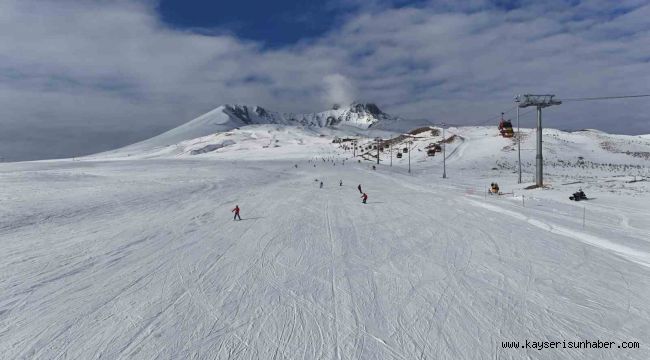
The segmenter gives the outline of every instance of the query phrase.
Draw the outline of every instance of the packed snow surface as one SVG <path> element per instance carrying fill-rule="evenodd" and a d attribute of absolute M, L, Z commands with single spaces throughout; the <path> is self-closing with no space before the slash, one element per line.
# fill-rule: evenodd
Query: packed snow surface
<path fill-rule="evenodd" d="M 447 179 L 442 179 L 442 155 L 426 156 L 426 147 L 443 139 L 440 134 L 420 133 L 411 145 L 399 140 L 380 154 L 381 164 L 372 169 L 376 155 L 371 136 L 354 133 L 361 148 L 354 153 L 345 143 L 332 143 L 333 138 L 345 136 L 336 129 L 314 129 L 277 124 L 258 124 L 139 149 L 133 147 L 82 159 L 6 164 L 0 165 L 0 358 L 11 359 L 536 359 L 650 359 L 650 206 L 647 176 L 650 138 L 608 135 L 591 131 L 572 133 L 550 130 L 545 135 L 548 189 L 525 190 L 534 171 L 534 133 L 528 129 L 522 145 L 524 184 L 517 184 L 514 140 L 498 137 L 494 128 L 455 128 L 447 130 L 446 163 Z M 504 349 L 501 342 L 524 341 L 592 341 L 639 342 L 637 349 Z M 567 197 L 581 186 L 592 200 L 576 203 Z M 504 195 L 486 195 L 486 184 L 498 180 Z M 233 221 L 231 209 L 239 204 L 243 221 Z M 370 198 L 362 205 L 358 185 Z"/>

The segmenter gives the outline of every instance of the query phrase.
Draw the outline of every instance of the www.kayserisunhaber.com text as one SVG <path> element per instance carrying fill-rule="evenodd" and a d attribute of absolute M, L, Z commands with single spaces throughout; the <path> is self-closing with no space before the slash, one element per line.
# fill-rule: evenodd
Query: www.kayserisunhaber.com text
<path fill-rule="evenodd" d="M 640 343 L 635 341 L 623 341 L 623 342 L 595 340 L 569 341 L 565 340 L 561 341 L 540 341 L 526 340 L 524 341 L 502 341 L 500 346 L 504 349 L 535 349 L 539 350 L 550 349 L 611 349 L 615 348 L 624 349 L 640 349 Z"/>

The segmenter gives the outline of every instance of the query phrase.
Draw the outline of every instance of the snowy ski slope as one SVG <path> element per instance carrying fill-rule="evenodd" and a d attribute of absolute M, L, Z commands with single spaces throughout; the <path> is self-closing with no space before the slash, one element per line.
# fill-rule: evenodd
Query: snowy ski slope
<path fill-rule="evenodd" d="M 458 138 L 447 147 L 447 180 L 441 180 L 441 156 L 426 157 L 423 147 L 441 137 L 419 138 L 411 149 L 413 174 L 406 173 L 408 157 L 394 158 L 391 168 L 385 151 L 375 172 L 370 161 L 347 160 L 352 154 L 331 142 L 337 131 L 262 124 L 243 127 L 166 146 L 104 154 L 85 159 L 0 164 L 0 359 L 405 359 L 650 359 L 650 205 L 647 181 L 627 182 L 648 176 L 648 160 L 625 152 L 646 153 L 650 138 L 607 135 L 594 132 L 570 133 L 548 130 L 547 151 L 549 189 L 523 190 L 530 182 L 534 154 L 525 151 L 524 184 L 516 184 L 511 140 L 499 138 L 491 128 L 449 128 Z M 639 349 L 503 349 L 501 341 L 594 341 L 639 342 Z M 568 201 L 567 196 L 581 186 L 593 200 L 582 204 Z M 499 181 L 506 196 L 486 196 L 483 188 L 492 181 Z M 241 206 L 243 222 L 232 221 L 232 207 Z M 358 183 L 369 195 L 368 204 L 361 204 Z M 528 130 L 524 148 L 530 148 L 535 136 Z M 191 153 L 217 143 L 223 145 L 207 152 Z"/>

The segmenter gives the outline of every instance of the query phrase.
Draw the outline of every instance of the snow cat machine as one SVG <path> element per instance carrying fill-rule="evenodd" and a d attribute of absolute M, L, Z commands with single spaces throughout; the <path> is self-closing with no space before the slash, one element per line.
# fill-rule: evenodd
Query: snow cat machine
<path fill-rule="evenodd" d="M 579 189 L 579 191 L 574 193 L 573 195 L 569 197 L 569 199 L 575 201 L 588 200 L 588 199 L 586 195 L 582 189 Z"/>
<path fill-rule="evenodd" d="M 507 138 L 512 138 L 514 135 L 512 124 L 510 120 L 505 120 L 503 117 L 504 113 L 502 113 L 502 117 L 499 124 L 498 128 L 500 133 L 502 137 Z"/>

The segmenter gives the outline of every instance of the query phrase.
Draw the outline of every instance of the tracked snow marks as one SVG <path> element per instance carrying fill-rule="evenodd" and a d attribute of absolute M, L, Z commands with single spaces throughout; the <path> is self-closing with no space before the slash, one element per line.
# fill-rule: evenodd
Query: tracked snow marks
<path fill-rule="evenodd" d="M 340 359 L 339 348 L 339 333 L 337 317 L 337 310 L 338 306 L 336 293 L 337 295 L 336 277 L 335 262 L 334 241 L 332 233 L 332 227 L 330 222 L 329 209 L 329 203 L 328 201 L 325 211 L 325 215 L 327 231 L 327 235 L 329 239 L 330 251 L 330 270 L 329 270 L 331 278 L 330 285 L 331 283 L 332 299 L 333 327 L 334 347 L 334 359 Z"/>
<path fill-rule="evenodd" d="M 20 183 L 20 191 L 31 189 L 34 199 L 25 194 L 16 197 L 16 213 L 3 215 L 3 219 L 18 220 L 20 227 L 2 223 L 0 233 L 3 249 L 0 260 L 0 353 L 7 358 L 79 358 L 304 359 L 558 358 L 649 358 L 647 349 L 605 351 L 510 351 L 500 349 L 500 341 L 598 339 L 650 343 L 649 269 L 605 251 L 539 228 L 533 224 L 472 204 L 446 187 L 406 177 L 397 182 L 394 177 L 349 165 L 316 168 L 284 162 L 254 163 L 142 161 L 135 166 L 127 162 L 95 164 L 91 169 L 68 169 L 96 174 L 81 181 L 59 182 L 58 204 L 48 202 L 43 182 Z M 359 200 L 355 185 L 361 182 L 371 197 L 365 206 Z M 237 202 L 242 209 L 242 221 L 233 221 L 230 209 Z M 48 173 L 36 164 L 28 171 Z M 325 179 L 323 190 L 313 179 Z M 540 214 L 543 221 L 552 222 L 553 217 Z M 338 179 L 354 186 L 338 186 Z"/>

